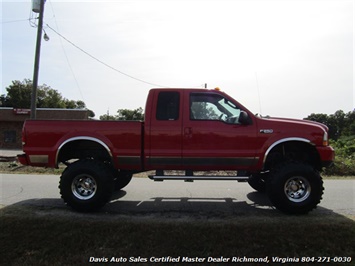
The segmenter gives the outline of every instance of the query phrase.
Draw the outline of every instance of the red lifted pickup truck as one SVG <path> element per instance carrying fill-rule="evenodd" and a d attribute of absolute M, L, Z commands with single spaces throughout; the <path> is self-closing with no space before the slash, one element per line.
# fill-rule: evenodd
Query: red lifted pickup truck
<path fill-rule="evenodd" d="M 60 178 L 59 189 L 66 204 L 79 211 L 90 211 L 97 210 L 109 201 L 113 191 L 121 189 L 129 183 L 134 173 L 155 170 L 156 174 L 149 177 L 158 181 L 170 179 L 190 181 L 197 180 L 228 180 L 247 181 L 257 191 L 266 192 L 275 207 L 284 212 L 294 214 L 306 213 L 315 208 L 322 198 L 323 190 L 323 182 L 319 172 L 334 161 L 334 151 L 328 144 L 328 128 L 322 124 L 303 120 L 272 118 L 265 118 L 253 115 L 249 110 L 231 97 L 219 90 L 193 89 L 151 89 L 146 104 L 144 121 L 59 121 L 27 120 L 23 128 L 23 149 L 25 153 L 19 156 L 20 163 L 26 165 L 58 168 L 59 162 L 67 165 Z M 210 170 L 235 171 L 235 175 L 201 175 L 196 172 Z M 167 174 L 167 170 L 180 170 L 180 174 Z"/>

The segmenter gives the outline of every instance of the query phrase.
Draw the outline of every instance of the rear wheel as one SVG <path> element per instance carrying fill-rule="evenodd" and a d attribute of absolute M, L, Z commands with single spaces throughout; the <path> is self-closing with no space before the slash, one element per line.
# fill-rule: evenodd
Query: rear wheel
<path fill-rule="evenodd" d="M 114 184 L 114 190 L 117 191 L 122 189 L 128 185 L 132 179 L 133 174 L 131 172 L 127 171 L 120 171 L 114 170 L 114 177 L 115 175 Z"/>
<path fill-rule="evenodd" d="M 324 188 L 322 179 L 318 172 L 311 166 L 303 163 L 293 162 L 287 162 L 275 168 L 271 174 L 270 178 L 267 179 L 266 188 L 269 198 L 276 208 L 286 213 L 295 214 L 302 214 L 307 213 L 315 208 L 321 201 Z"/>
<path fill-rule="evenodd" d="M 109 167 L 102 162 L 93 160 L 80 160 L 68 166 L 61 176 L 59 186 L 61 196 L 67 205 L 78 211 L 87 212 L 96 210 L 102 207 L 110 200 L 113 190 L 113 176 Z"/>

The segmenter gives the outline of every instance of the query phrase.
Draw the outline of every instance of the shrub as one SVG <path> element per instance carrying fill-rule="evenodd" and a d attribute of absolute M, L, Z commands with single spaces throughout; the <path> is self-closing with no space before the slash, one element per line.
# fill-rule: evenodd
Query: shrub
<path fill-rule="evenodd" d="M 331 147 L 332 145 L 335 150 L 335 160 L 333 166 L 325 169 L 324 173 L 327 175 L 332 175 L 351 176 L 355 176 L 355 136 L 353 135 L 351 136 L 344 136 L 340 138 L 336 141 L 330 140 Z"/>

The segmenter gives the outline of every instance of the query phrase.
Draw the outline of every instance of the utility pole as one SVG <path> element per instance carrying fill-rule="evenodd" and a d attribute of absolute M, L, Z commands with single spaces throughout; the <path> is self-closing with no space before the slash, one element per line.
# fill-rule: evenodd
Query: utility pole
<path fill-rule="evenodd" d="M 39 20 L 37 32 L 37 38 L 35 55 L 34 70 L 33 79 L 33 83 L 31 99 L 31 113 L 30 118 L 32 119 L 36 119 L 36 111 L 37 91 L 38 82 L 39 68 L 40 58 L 41 42 L 42 36 L 43 24 L 44 4 L 45 0 L 40 0 Z M 35 12 L 37 11 L 32 10 Z"/>

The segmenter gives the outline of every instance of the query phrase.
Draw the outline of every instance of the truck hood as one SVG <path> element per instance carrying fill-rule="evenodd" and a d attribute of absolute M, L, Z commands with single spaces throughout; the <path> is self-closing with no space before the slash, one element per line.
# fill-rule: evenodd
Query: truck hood
<path fill-rule="evenodd" d="M 313 121 L 307 120 L 293 119 L 287 118 L 283 118 L 273 117 L 267 118 L 263 117 L 262 119 L 274 122 L 287 122 L 295 124 L 304 125 L 315 126 L 320 127 L 326 131 L 327 133 L 328 131 L 328 127 L 325 125 L 321 123 Z"/>
<path fill-rule="evenodd" d="M 324 146 L 328 141 L 328 127 L 322 123 L 306 120 L 293 119 L 281 118 L 262 118 L 258 117 L 258 132 L 263 135 L 269 135 L 273 139 L 300 138 L 305 139 L 317 146 Z"/>

